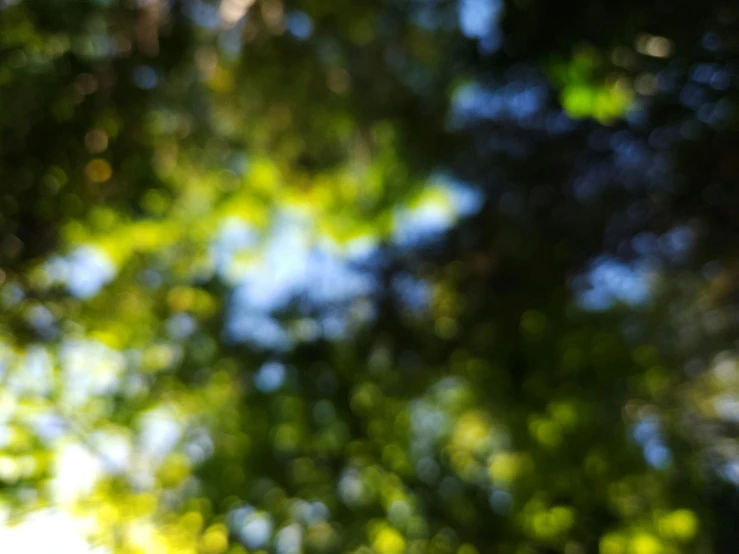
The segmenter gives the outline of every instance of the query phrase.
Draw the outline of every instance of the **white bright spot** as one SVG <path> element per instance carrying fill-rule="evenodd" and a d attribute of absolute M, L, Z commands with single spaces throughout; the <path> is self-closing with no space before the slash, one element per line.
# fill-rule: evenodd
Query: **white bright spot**
<path fill-rule="evenodd" d="M 427 201 L 412 209 L 399 211 L 395 216 L 394 227 L 394 237 L 397 243 L 403 246 L 413 246 L 431 239 L 435 238 L 451 226 L 455 218 L 452 207 L 442 202 Z"/>
<path fill-rule="evenodd" d="M 278 554 L 298 554 L 301 552 L 302 538 L 302 527 L 298 524 L 294 523 L 280 530 L 276 537 L 277 549 Z"/>
<path fill-rule="evenodd" d="M 103 472 L 104 468 L 101 460 L 80 444 L 70 442 L 59 446 L 56 462 L 55 475 L 51 484 L 52 496 L 55 501 L 63 505 L 73 502 L 83 494 L 91 492 L 92 488 Z"/>
<path fill-rule="evenodd" d="M 53 282 L 64 283 L 72 294 L 80 298 L 88 298 L 93 296 L 107 283 L 115 276 L 116 269 L 108 256 L 96 248 L 86 246 L 75 249 L 69 256 L 52 258 L 46 265 L 46 269 Z"/>
<path fill-rule="evenodd" d="M 219 15 L 223 26 L 227 28 L 233 26 L 243 17 L 254 2 L 254 0 L 222 0 L 219 10 Z"/>
<path fill-rule="evenodd" d="M 254 512 L 246 517 L 240 531 L 241 539 L 248 548 L 259 548 L 266 544 L 272 534 L 273 524 L 271 518 L 265 514 Z"/>
<path fill-rule="evenodd" d="M 99 547 L 92 547 L 85 538 L 79 522 L 69 515 L 53 510 L 44 510 L 29 516 L 20 524 L 12 526 L 0 525 L 0 544 L 2 552 L 30 554 L 47 554 L 53 552 L 67 554 L 106 554 L 110 552 L 107 548 Z"/>
<path fill-rule="evenodd" d="M 101 343 L 95 341 L 75 340 L 64 341 L 61 347 L 60 359 L 62 370 L 64 374 L 63 406 L 70 410 L 81 406 L 92 397 L 114 393 L 120 385 L 120 376 L 124 373 L 125 359 L 121 353 Z"/>
<path fill-rule="evenodd" d="M 141 424 L 140 443 L 144 452 L 156 460 L 160 460 L 170 453 L 180 439 L 182 434 L 182 430 L 181 425 L 173 413 L 163 408 L 158 408 L 148 412 L 142 417 Z"/>

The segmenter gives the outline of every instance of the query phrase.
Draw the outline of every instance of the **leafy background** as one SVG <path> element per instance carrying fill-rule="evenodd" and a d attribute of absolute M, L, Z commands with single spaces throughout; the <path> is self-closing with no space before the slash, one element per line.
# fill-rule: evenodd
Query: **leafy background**
<path fill-rule="evenodd" d="M 235 554 L 271 552 L 597 554 L 733 553 L 737 551 L 739 378 L 736 349 L 739 192 L 739 8 L 732 2 L 480 0 L 220 0 L 4 0 L 0 2 L 0 448 L 0 549 L 4 552 Z"/>

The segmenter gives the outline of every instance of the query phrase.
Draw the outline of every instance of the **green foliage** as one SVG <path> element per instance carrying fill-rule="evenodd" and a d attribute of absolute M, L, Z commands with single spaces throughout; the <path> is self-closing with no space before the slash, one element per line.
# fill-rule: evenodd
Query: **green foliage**
<path fill-rule="evenodd" d="M 0 1 L 0 221 L 0 515 L 0 550 L 46 552 L 74 539 L 113 552 L 240 554 L 248 552 L 668 554 L 684 552 L 734 552 L 737 472 L 736 235 L 737 67 L 733 4 L 669 10 L 657 5 L 473 1 L 451 2 L 226 0 L 211 2 L 62 2 Z"/>

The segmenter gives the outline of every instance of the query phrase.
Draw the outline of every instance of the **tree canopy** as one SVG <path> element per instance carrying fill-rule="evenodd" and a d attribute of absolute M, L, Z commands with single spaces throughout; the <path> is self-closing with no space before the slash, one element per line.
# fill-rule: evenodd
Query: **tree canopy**
<path fill-rule="evenodd" d="M 0 551 L 149 554 L 343 553 L 366 554 L 668 554 L 737 552 L 739 504 L 739 358 L 737 351 L 739 286 L 739 4 L 728 2 L 481 0 L 0 0 L 0 282 Z"/>

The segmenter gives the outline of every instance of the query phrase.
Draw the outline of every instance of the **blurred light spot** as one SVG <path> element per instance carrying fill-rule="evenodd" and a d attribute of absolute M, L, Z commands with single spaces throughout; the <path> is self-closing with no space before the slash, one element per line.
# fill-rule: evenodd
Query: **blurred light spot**
<path fill-rule="evenodd" d="M 87 95 L 94 93 L 98 88 L 98 81 L 94 75 L 87 73 L 81 73 L 75 80 L 75 84 L 79 89 L 82 94 Z"/>
<path fill-rule="evenodd" d="M 258 371 L 254 378 L 254 383 L 258 390 L 266 393 L 273 392 L 281 387 L 285 379 L 285 366 L 279 363 L 272 361 L 264 364 Z"/>
<path fill-rule="evenodd" d="M 9 283 L 0 288 L 0 302 L 2 302 L 3 307 L 9 308 L 19 303 L 24 299 L 25 295 L 21 287 L 14 283 Z"/>
<path fill-rule="evenodd" d="M 209 527 L 201 537 L 199 551 L 203 554 L 222 554 L 228 547 L 227 529 L 223 525 L 216 524 Z"/>
<path fill-rule="evenodd" d="M 640 53 L 648 56 L 662 58 L 667 58 L 673 53 L 674 47 L 672 41 L 667 38 L 659 36 L 647 34 L 640 34 L 635 41 L 635 49 Z"/>
<path fill-rule="evenodd" d="M 214 448 L 213 441 L 205 428 L 196 428 L 190 432 L 191 438 L 185 445 L 183 450 L 188 457 L 196 464 L 203 462 L 213 454 Z"/>
<path fill-rule="evenodd" d="M 254 507 L 248 504 L 243 506 L 232 510 L 228 513 L 227 518 L 230 526 L 234 529 L 239 529 L 243 524 L 247 516 L 251 514 L 255 511 Z"/>
<path fill-rule="evenodd" d="M 156 408 L 144 414 L 141 418 L 139 425 L 140 431 L 138 441 L 142 449 L 155 460 L 163 460 L 173 449 L 181 437 L 182 433 L 181 423 L 175 417 L 168 408 Z"/>
<path fill-rule="evenodd" d="M 662 251 L 674 262 L 684 262 L 695 240 L 694 232 L 688 226 L 676 226 L 661 236 L 659 240 L 659 244 Z"/>
<path fill-rule="evenodd" d="M 631 539 L 629 552 L 635 554 L 659 554 L 664 551 L 661 543 L 652 535 L 644 532 L 639 532 Z"/>
<path fill-rule="evenodd" d="M 412 511 L 408 503 L 403 500 L 394 500 L 388 508 L 388 520 L 394 525 L 402 528 L 408 521 L 412 514 Z"/>
<path fill-rule="evenodd" d="M 461 127 L 482 119 L 501 121 L 514 121 L 520 124 L 525 125 L 532 121 L 535 115 L 541 111 L 547 98 L 547 91 L 546 82 L 538 73 L 533 73 L 525 80 L 517 80 L 495 86 L 484 86 L 478 83 L 468 83 L 455 90 L 452 99 L 451 123 L 455 127 Z"/>
<path fill-rule="evenodd" d="M 90 436 L 90 442 L 95 445 L 97 452 L 104 462 L 106 470 L 112 472 L 122 472 L 127 468 L 132 452 L 131 445 L 126 435 L 103 431 L 97 431 Z"/>
<path fill-rule="evenodd" d="M 693 66 L 691 77 L 695 82 L 702 84 L 708 84 L 710 81 L 716 69 L 712 64 L 704 63 L 700 63 Z"/>
<path fill-rule="evenodd" d="M 509 493 L 501 490 L 497 490 L 490 494 L 490 504 L 494 511 L 499 514 L 504 515 L 510 511 L 512 503 L 512 498 Z"/>
<path fill-rule="evenodd" d="M 442 184 L 443 188 L 447 190 L 451 201 L 458 215 L 463 216 L 469 216 L 475 214 L 481 209 L 484 199 L 484 195 L 478 190 L 467 184 L 460 181 L 452 180 L 445 180 Z"/>
<path fill-rule="evenodd" d="M 86 134 L 85 139 L 85 144 L 88 150 L 89 151 L 94 154 L 100 153 L 106 150 L 108 146 L 108 136 L 102 129 L 93 129 Z"/>
<path fill-rule="evenodd" d="M 192 0 L 184 4 L 188 17 L 198 26 L 205 29 L 215 29 L 219 26 L 221 19 L 219 12 L 219 7 L 212 3 L 206 2 L 202 0 Z"/>
<path fill-rule="evenodd" d="M 340 94 L 347 92 L 350 86 L 350 78 L 348 73 L 344 69 L 334 68 L 329 71 L 327 77 L 327 84 L 329 89 L 333 92 Z"/>
<path fill-rule="evenodd" d="M 52 258 L 46 267 L 52 281 L 64 283 L 72 294 L 80 298 L 88 298 L 97 294 L 102 287 L 115 276 L 115 268 L 107 256 L 97 249 L 90 247 L 79 247 L 66 258 Z"/>
<path fill-rule="evenodd" d="M 723 477 L 736 485 L 739 485 L 739 462 L 734 461 L 724 465 L 722 469 L 721 473 Z"/>
<path fill-rule="evenodd" d="M 394 529 L 389 527 L 385 527 L 379 531 L 372 544 L 375 551 L 379 554 L 403 554 L 406 550 L 406 542 L 400 533 Z"/>
<path fill-rule="evenodd" d="M 15 371 L 8 383 L 19 395 L 27 394 L 31 394 L 35 396 L 45 396 L 51 393 L 53 365 L 51 358 L 46 350 L 36 346 L 30 348 L 26 355 L 23 366 L 23 371 Z"/>
<path fill-rule="evenodd" d="M 602 554 L 625 554 L 627 551 L 626 539 L 623 537 L 615 533 L 611 533 L 604 536 L 599 543 L 599 552 Z"/>
<path fill-rule="evenodd" d="M 654 467 L 660 469 L 667 467 L 671 461 L 671 455 L 667 447 L 662 444 L 654 442 L 649 442 L 644 447 L 645 457 L 649 464 Z"/>
<path fill-rule="evenodd" d="M 53 315 L 46 307 L 39 305 L 34 305 L 29 309 L 26 317 L 31 325 L 38 331 L 44 331 L 50 329 L 56 320 Z"/>
<path fill-rule="evenodd" d="M 276 536 L 276 549 L 278 554 L 300 554 L 302 550 L 303 531 L 301 526 L 297 524 L 292 524 L 281 529 Z"/>
<path fill-rule="evenodd" d="M 287 14 L 287 26 L 288 30 L 292 35 L 301 40 L 307 40 L 312 35 L 313 29 L 313 22 L 309 15 L 304 12 L 295 10 Z"/>
<path fill-rule="evenodd" d="M 459 22 L 463 33 L 470 38 L 478 38 L 481 49 L 485 52 L 489 53 L 494 51 L 499 47 L 500 41 L 500 37 L 497 23 L 502 7 L 502 2 L 499 0 L 461 0 L 459 7 Z"/>
<path fill-rule="evenodd" d="M 109 163 L 105 160 L 101 158 L 96 158 L 87 163 L 85 167 L 85 173 L 88 179 L 95 183 L 102 183 L 108 181 L 112 176 L 113 172 Z"/>
<path fill-rule="evenodd" d="M 69 409 L 82 407 L 91 397 L 100 396 L 116 392 L 120 384 L 120 378 L 125 368 L 125 358 L 120 352 L 96 341 L 66 340 L 60 347 L 59 359 L 64 378 L 65 385 L 61 393 L 62 402 Z"/>
<path fill-rule="evenodd" d="M 662 535 L 669 537 L 674 538 L 682 542 L 686 542 L 694 538 L 699 526 L 697 517 L 692 511 L 685 509 L 678 509 L 661 518 L 659 522 L 659 528 Z"/>
<path fill-rule="evenodd" d="M 598 258 L 593 264 L 586 276 L 588 286 L 583 290 L 578 291 L 578 301 L 584 308 L 592 310 L 606 310 L 618 301 L 633 305 L 642 304 L 648 300 L 650 293 L 647 268 L 637 266 L 633 267 L 609 258 Z"/>
<path fill-rule="evenodd" d="M 329 512 L 325 504 L 319 501 L 316 501 L 311 503 L 306 503 L 307 510 L 306 513 L 305 520 L 310 526 L 328 520 Z"/>
<path fill-rule="evenodd" d="M 211 244 L 210 252 L 216 266 L 216 270 L 222 275 L 227 276 L 229 273 L 229 267 L 232 262 L 233 257 L 239 252 L 256 246 L 258 239 L 258 235 L 251 226 L 241 219 L 232 217 L 226 219 L 222 222 L 216 237 Z"/>
<path fill-rule="evenodd" d="M 452 224 L 453 216 L 449 206 L 439 202 L 425 202 L 412 209 L 404 209 L 396 213 L 394 220 L 394 239 L 399 245 L 407 247 L 416 246 L 436 238 Z"/>
<path fill-rule="evenodd" d="M 270 538 L 272 533 L 273 525 L 271 518 L 268 514 L 258 512 L 254 512 L 246 516 L 239 530 L 239 536 L 247 548 L 260 548 L 266 545 Z"/>
<path fill-rule="evenodd" d="M 195 330 L 197 325 L 194 319 L 190 316 L 184 313 L 180 313 L 173 316 L 167 320 L 167 332 L 173 339 L 180 340 L 184 339 L 191 335 Z"/>
<path fill-rule="evenodd" d="M 292 344 L 286 332 L 275 319 L 270 317 L 261 315 L 231 314 L 226 324 L 226 334 L 232 340 L 239 342 L 247 341 L 264 348 L 269 348 L 279 350 L 287 349 Z"/>
<path fill-rule="evenodd" d="M 334 421 L 336 416 L 335 409 L 332 403 L 327 400 L 320 400 L 314 405 L 313 412 L 316 422 L 322 425 L 327 425 Z"/>
<path fill-rule="evenodd" d="M 321 333 L 320 325 L 314 319 L 305 318 L 296 322 L 293 331 L 298 340 L 304 342 L 310 342 L 318 339 Z"/>
<path fill-rule="evenodd" d="M 57 414 L 48 412 L 38 414 L 32 418 L 32 427 L 35 433 L 46 442 L 49 443 L 63 437 L 67 430 L 67 425 L 63 418 Z M 0 440 L 0 447 L 2 447 L 2 440 Z"/>
<path fill-rule="evenodd" d="M 642 73 L 636 79 L 634 85 L 635 90 L 640 94 L 647 96 L 653 95 L 658 91 L 656 75 L 648 73 Z"/>
<path fill-rule="evenodd" d="M 244 19 L 230 27 L 225 29 L 219 34 L 218 42 L 221 51 L 226 55 L 235 58 L 239 56 L 243 45 L 243 37 Z"/>
<path fill-rule="evenodd" d="M 291 335 L 271 316 L 272 312 L 286 307 L 295 300 L 302 312 L 317 309 L 326 313 L 318 316 L 323 334 L 343 333 L 348 324 L 347 316 L 351 316 L 355 322 L 362 320 L 361 305 L 352 301 L 370 293 L 376 286 L 373 276 L 354 268 L 354 261 L 365 252 L 371 252 L 373 248 L 341 249 L 328 243 L 316 245 L 309 241 L 310 233 L 306 222 L 294 215 L 282 213 L 265 241 L 266 246 L 262 256 L 253 259 L 238 272 L 233 271 L 234 257 L 239 248 L 250 245 L 258 239 L 246 227 L 233 224 L 226 225 L 211 250 L 219 273 L 227 280 L 236 285 L 228 306 L 226 327 L 228 336 L 233 340 L 254 342 L 268 348 L 287 348 L 292 344 L 291 339 L 314 340 L 319 329 L 318 324 L 304 320 L 305 325 L 298 323 L 293 326 Z"/>
<path fill-rule="evenodd" d="M 254 0 L 222 0 L 218 12 L 222 23 L 224 27 L 231 27 L 244 17 L 251 6 L 254 2 Z"/>
<path fill-rule="evenodd" d="M 348 325 L 347 319 L 336 314 L 330 314 L 321 319 L 321 327 L 324 336 L 330 340 L 340 339 L 346 336 Z"/>
<path fill-rule="evenodd" d="M 70 442 L 59 447 L 56 453 L 56 461 L 53 480 L 51 484 L 52 495 L 55 501 L 64 505 L 73 502 L 90 493 L 97 480 L 102 476 L 104 468 L 99 458 L 81 445 Z"/>
<path fill-rule="evenodd" d="M 638 423 L 633 427 L 631 432 L 634 439 L 642 445 L 645 458 L 651 466 L 658 469 L 662 469 L 666 467 L 670 464 L 672 456 L 662 439 L 659 421 L 653 417 L 647 417 Z"/>
<path fill-rule="evenodd" d="M 26 516 L 20 524 L 10 526 L 0 522 L 0 543 L 4 552 L 13 553 L 39 554 L 53 552 L 76 554 L 104 554 L 101 550 L 90 545 L 85 538 L 87 534 L 83 524 L 70 515 L 54 509 L 45 509 Z"/>
<path fill-rule="evenodd" d="M 134 68 L 132 77 L 135 85 L 140 88 L 146 90 L 150 90 L 156 87 L 160 81 L 156 71 L 150 65 L 139 65 Z"/>
<path fill-rule="evenodd" d="M 432 459 L 428 457 L 423 457 L 416 463 L 416 473 L 421 480 L 429 484 L 435 483 L 438 479 L 441 473 L 438 464 Z"/>
<path fill-rule="evenodd" d="M 338 483 L 338 489 L 339 495 L 345 504 L 352 506 L 361 504 L 364 500 L 365 490 L 358 472 L 353 469 L 344 471 Z"/>
<path fill-rule="evenodd" d="M 428 307 L 430 299 L 430 290 L 428 284 L 421 279 L 417 279 L 409 274 L 402 274 L 397 276 L 393 279 L 392 286 L 395 292 L 405 305 L 415 311 L 421 311 Z"/>

